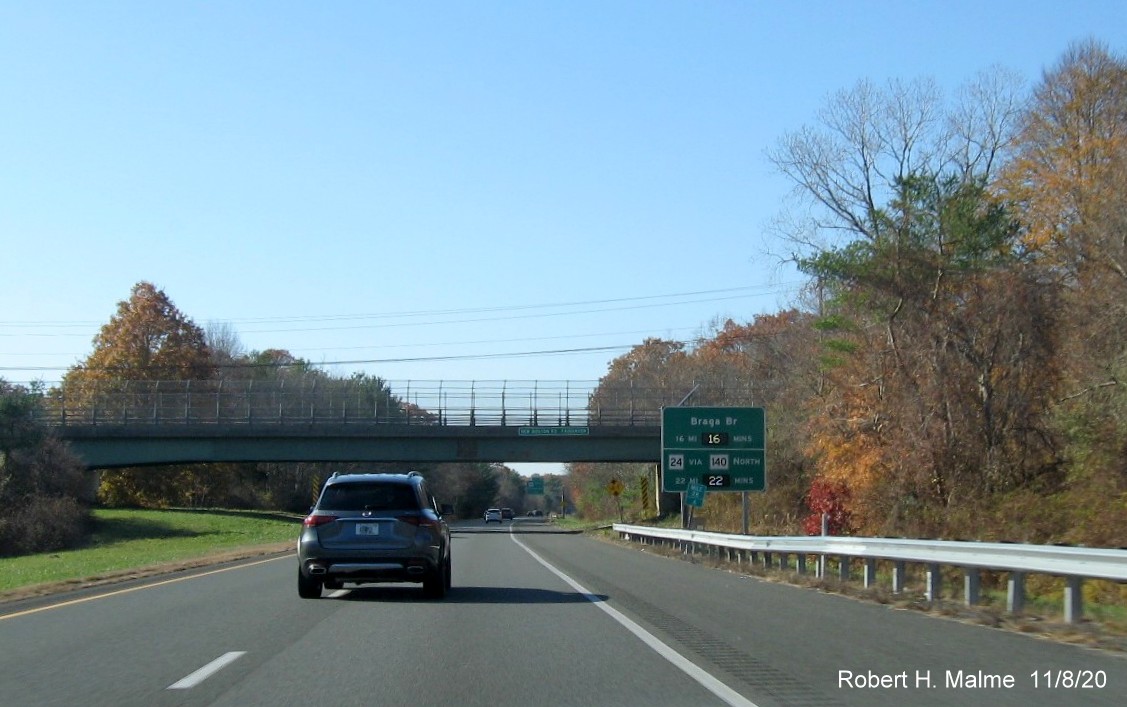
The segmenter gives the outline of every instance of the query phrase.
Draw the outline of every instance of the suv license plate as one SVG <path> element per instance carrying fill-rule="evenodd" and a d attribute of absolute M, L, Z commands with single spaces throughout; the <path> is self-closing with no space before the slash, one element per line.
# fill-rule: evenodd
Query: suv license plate
<path fill-rule="evenodd" d="M 355 527 L 355 534 L 358 536 L 375 536 L 379 535 L 379 523 L 357 523 Z"/>

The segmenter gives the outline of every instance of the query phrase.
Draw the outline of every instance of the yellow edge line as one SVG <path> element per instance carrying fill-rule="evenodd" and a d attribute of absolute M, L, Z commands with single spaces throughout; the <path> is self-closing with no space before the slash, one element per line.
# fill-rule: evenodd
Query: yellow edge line
<path fill-rule="evenodd" d="M 234 570 L 251 567 L 282 559 L 292 558 L 292 553 L 282 556 L 215 570 L 208 571 L 188 576 L 169 579 L 104 593 L 17 612 L 0 616 L 0 621 L 73 605 L 157 587 Z"/>

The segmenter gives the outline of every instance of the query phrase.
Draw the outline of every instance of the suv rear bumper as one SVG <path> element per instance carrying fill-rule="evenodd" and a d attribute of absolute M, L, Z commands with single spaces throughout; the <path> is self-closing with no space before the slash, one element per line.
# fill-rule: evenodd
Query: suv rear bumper
<path fill-rule="evenodd" d="M 338 581 L 363 583 L 380 582 L 420 582 L 436 572 L 439 567 L 429 558 L 417 557 L 383 561 L 358 561 L 354 559 L 336 558 L 316 558 L 307 560 L 302 563 L 302 572 L 305 576 Z"/>

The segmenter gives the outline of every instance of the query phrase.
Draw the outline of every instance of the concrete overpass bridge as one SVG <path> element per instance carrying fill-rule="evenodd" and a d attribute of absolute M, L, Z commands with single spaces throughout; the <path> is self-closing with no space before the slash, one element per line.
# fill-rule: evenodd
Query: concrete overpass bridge
<path fill-rule="evenodd" d="M 387 381 L 328 381 L 319 378 L 307 384 L 300 381 L 107 381 L 51 391 L 44 397 L 43 421 L 52 426 L 91 469 L 204 462 L 575 462 L 579 461 L 658 462 L 660 455 L 660 409 L 666 405 L 676 405 L 689 391 L 626 387 L 618 391 L 598 388 L 597 382 L 555 381 Z"/>

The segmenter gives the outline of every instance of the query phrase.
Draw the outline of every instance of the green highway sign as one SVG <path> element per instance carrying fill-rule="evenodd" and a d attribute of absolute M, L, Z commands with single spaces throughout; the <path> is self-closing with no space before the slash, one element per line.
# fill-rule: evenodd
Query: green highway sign
<path fill-rule="evenodd" d="M 521 426 L 518 432 L 518 436 L 578 436 L 589 435 L 589 428 L 585 426 Z"/>
<path fill-rule="evenodd" d="M 530 495 L 540 495 L 544 494 L 544 479 L 539 476 L 532 476 L 527 481 L 526 493 Z"/>
<path fill-rule="evenodd" d="M 766 437 L 765 410 L 761 408 L 739 407 L 667 407 L 662 410 L 661 438 L 662 442 L 662 491 L 667 492 L 687 492 L 693 483 L 700 483 L 709 491 L 763 491 L 766 487 L 765 450 Z"/>

